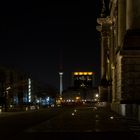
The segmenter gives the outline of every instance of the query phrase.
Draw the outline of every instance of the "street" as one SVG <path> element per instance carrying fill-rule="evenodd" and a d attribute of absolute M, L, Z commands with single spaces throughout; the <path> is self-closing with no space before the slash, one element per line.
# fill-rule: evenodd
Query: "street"
<path fill-rule="evenodd" d="M 78 107 L 50 108 L 41 110 L 25 112 L 17 113 L 9 115 L 4 115 L 0 114 L 0 127 L 1 137 L 6 139 L 10 138 L 11 139 L 40 139 L 45 137 L 53 139 L 59 139 L 57 138 L 66 139 L 66 136 L 67 137 L 71 139 L 79 139 L 77 138 L 88 139 L 94 138 L 98 139 L 105 138 L 112 140 L 116 139 L 114 140 L 120 139 L 137 140 L 138 136 L 134 134 L 134 131 L 133 131 L 129 128 L 128 121 L 122 117 L 113 112 L 109 110 L 104 108 L 91 107 L 87 107 L 83 106 L 85 107 Z"/>

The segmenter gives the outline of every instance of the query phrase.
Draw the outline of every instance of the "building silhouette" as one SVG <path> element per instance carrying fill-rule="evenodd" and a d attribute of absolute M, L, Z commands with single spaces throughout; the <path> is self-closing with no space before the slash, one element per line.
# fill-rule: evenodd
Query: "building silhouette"
<path fill-rule="evenodd" d="M 3 111 L 7 111 L 24 110 L 27 108 L 25 107 L 30 107 L 30 105 L 37 105 L 35 104 L 45 105 L 52 104 L 50 103 L 54 102 L 55 94 L 57 94 L 57 91 L 52 87 L 48 85 L 43 85 L 43 83 L 39 82 L 36 80 L 29 74 L 17 68 L 10 67 L 6 66 L 0 66 L 0 110 Z"/>

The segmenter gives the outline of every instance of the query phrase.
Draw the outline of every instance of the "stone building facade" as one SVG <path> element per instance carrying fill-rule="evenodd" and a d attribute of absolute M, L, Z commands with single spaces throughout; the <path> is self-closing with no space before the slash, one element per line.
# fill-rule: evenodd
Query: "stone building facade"
<path fill-rule="evenodd" d="M 101 16 L 97 20 L 98 25 L 97 29 L 101 34 L 101 83 L 99 87 L 100 91 L 100 96 L 102 97 L 104 96 L 108 98 L 102 98 L 103 101 L 111 102 L 113 110 L 118 110 L 125 107 L 130 106 L 133 108 L 133 105 L 137 106 L 137 110 L 139 109 L 140 97 L 140 7 L 140 1 L 136 0 L 110 0 L 108 7 L 110 12 L 109 14 L 106 14 L 105 1 L 103 0 L 103 7 L 101 12 Z"/>

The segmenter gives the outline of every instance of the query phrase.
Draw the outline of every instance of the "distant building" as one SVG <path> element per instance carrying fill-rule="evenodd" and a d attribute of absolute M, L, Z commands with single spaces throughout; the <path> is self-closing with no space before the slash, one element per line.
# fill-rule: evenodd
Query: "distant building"
<path fill-rule="evenodd" d="M 73 72 L 72 75 L 72 83 L 73 85 L 72 86 L 77 89 L 84 88 L 92 88 L 94 85 L 94 80 L 95 82 L 94 76 L 94 72 Z"/>
<path fill-rule="evenodd" d="M 28 90 L 28 85 L 27 81 L 28 75 L 25 73 L 13 68 L 4 66 L 1 66 L 0 69 L 0 106 L 1 106 L 7 110 L 10 108 L 12 108 L 14 106 L 24 106 L 22 105 L 28 102 L 28 93 L 27 88 Z"/>
<path fill-rule="evenodd" d="M 63 98 L 64 100 L 69 102 L 72 101 L 81 101 L 90 100 L 88 101 L 94 100 L 94 94 L 96 94 L 98 92 L 95 87 L 94 82 L 95 84 L 95 73 L 93 72 L 73 72 L 72 75 L 72 87 L 67 89 L 68 90 L 63 91 Z"/>
<path fill-rule="evenodd" d="M 0 110 L 2 107 L 2 110 L 6 111 L 10 111 L 16 109 L 25 110 L 27 106 L 39 104 L 41 106 L 45 106 L 49 105 L 54 104 L 55 100 L 54 99 L 57 92 L 55 88 L 48 85 L 47 86 L 41 83 L 34 79 L 29 74 L 22 71 L 17 68 L 14 68 L 6 66 L 0 66 Z"/>

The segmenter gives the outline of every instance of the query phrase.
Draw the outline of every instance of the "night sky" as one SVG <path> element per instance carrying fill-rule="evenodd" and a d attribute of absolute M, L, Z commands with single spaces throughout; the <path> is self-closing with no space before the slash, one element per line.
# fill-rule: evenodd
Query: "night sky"
<path fill-rule="evenodd" d="M 99 15 L 100 10 L 99 7 L 99 0 L 95 0 L 90 3 L 89 1 L 56 1 L 52 0 L 48 1 L 33 1 L 29 0 L 27 1 L 6 1 L 1 4 L 0 13 L 0 45 L 1 49 L 0 54 L 0 65 L 6 65 L 15 66 L 22 69 L 24 71 L 31 73 L 33 77 L 39 80 L 52 85 L 58 88 L 59 86 L 59 77 L 58 72 L 61 64 L 63 66 L 64 76 L 64 87 L 67 88 L 71 83 L 71 72 L 76 71 L 94 71 L 96 74 L 96 83 L 98 84 L 99 79 L 100 75 L 100 54 L 99 37 L 96 30 L 96 20 Z"/>

